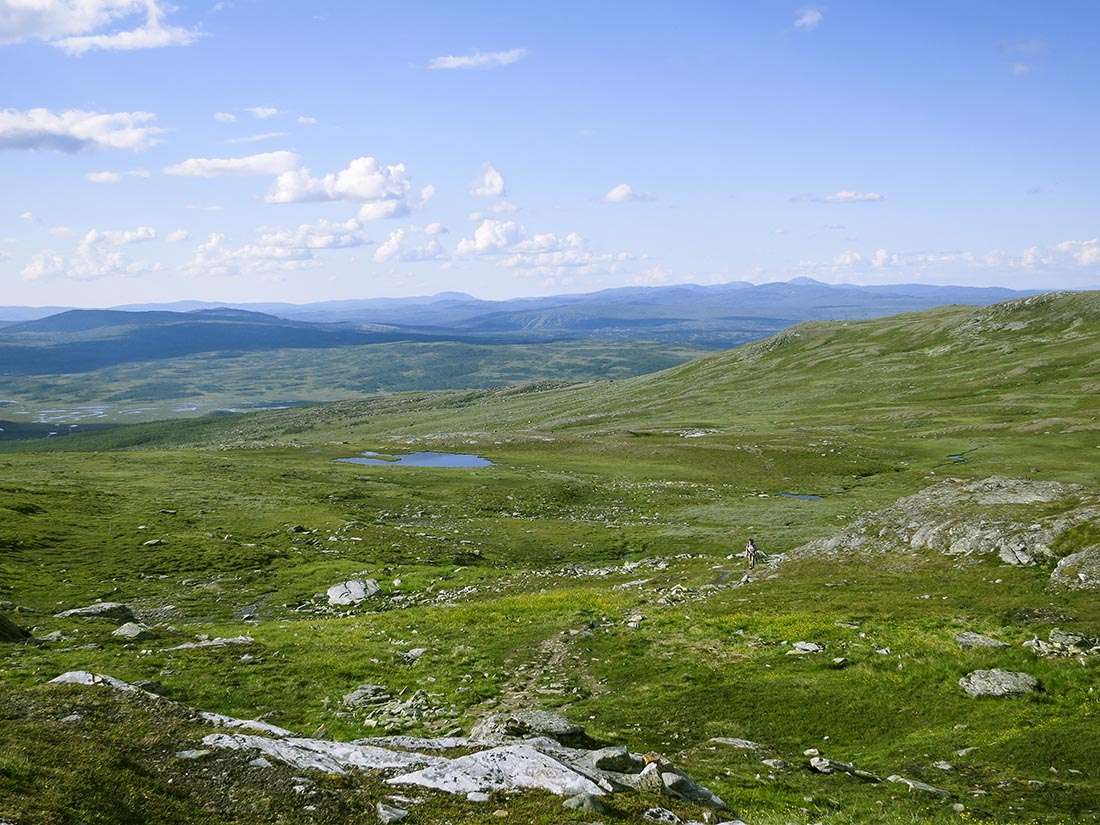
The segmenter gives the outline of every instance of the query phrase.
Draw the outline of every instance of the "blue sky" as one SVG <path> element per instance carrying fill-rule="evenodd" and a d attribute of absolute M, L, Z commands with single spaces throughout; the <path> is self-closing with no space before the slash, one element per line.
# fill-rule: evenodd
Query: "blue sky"
<path fill-rule="evenodd" d="M 5 193 L 0 205 L 0 304 L 94 305 L 185 298 L 300 301 L 461 290 L 488 297 L 680 282 L 763 281 L 808 276 L 831 282 L 927 282 L 1079 287 L 1100 285 L 1100 51 L 1095 46 L 1100 6 L 1092 2 L 568 3 L 180 2 L 174 7 L 151 0 L 0 0 L 0 164 Z"/>

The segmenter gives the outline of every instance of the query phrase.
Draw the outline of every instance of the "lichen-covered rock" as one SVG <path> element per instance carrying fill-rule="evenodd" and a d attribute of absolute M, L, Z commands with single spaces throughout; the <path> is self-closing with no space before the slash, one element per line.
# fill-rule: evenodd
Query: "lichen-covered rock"
<path fill-rule="evenodd" d="M 959 684 L 965 693 L 972 697 L 1000 697 L 1020 695 L 1039 690 L 1039 681 L 1029 674 L 998 669 L 973 671 L 960 679 Z"/>
<path fill-rule="evenodd" d="M 55 615 L 59 618 L 97 618 L 110 619 L 122 622 L 131 622 L 136 619 L 132 609 L 128 605 L 112 602 L 98 602 L 88 606 L 67 610 Z"/>
<path fill-rule="evenodd" d="M 964 649 L 979 648 L 999 648 L 1008 647 L 1007 643 L 1001 641 L 988 636 L 971 631 L 964 631 L 956 634 L 955 639 L 959 646 Z"/>
<path fill-rule="evenodd" d="M 372 579 L 353 579 L 338 583 L 328 588 L 326 595 L 330 606 L 354 606 L 378 594 L 381 589 L 377 581 Z"/>
<path fill-rule="evenodd" d="M 1100 546 L 1088 548 L 1064 557 L 1058 563 L 1051 575 L 1050 579 L 1052 584 L 1058 587 L 1077 590 L 1093 590 L 1100 589 Z"/>

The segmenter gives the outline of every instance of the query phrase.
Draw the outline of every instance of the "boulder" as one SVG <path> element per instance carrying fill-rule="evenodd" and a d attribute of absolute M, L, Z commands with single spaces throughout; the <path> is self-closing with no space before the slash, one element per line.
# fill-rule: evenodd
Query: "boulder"
<path fill-rule="evenodd" d="M 1100 546 L 1094 546 L 1069 555 L 1060 560 L 1051 574 L 1050 579 L 1052 584 L 1060 588 L 1079 590 L 1093 590 L 1100 589 Z"/>
<path fill-rule="evenodd" d="M 605 791 L 592 780 L 560 761 L 525 744 L 513 744 L 496 747 L 450 760 L 443 759 L 424 769 L 392 778 L 386 781 L 392 785 L 417 785 L 453 793 L 488 792 L 539 789 L 562 796 L 574 796 L 578 794 L 603 795 Z"/>
<path fill-rule="evenodd" d="M 372 579 L 353 579 L 338 583 L 328 588 L 326 594 L 330 606 L 354 606 L 378 594 L 381 589 L 377 581 Z"/>
<path fill-rule="evenodd" d="M 399 807 L 378 801 L 376 804 L 376 814 L 379 821 L 385 825 L 402 821 L 409 815 L 408 811 Z"/>
<path fill-rule="evenodd" d="M 88 606 L 67 610 L 55 615 L 59 618 L 97 618 L 110 619 L 122 622 L 131 622 L 135 620 L 135 616 L 131 608 L 124 604 L 112 602 L 98 602 Z"/>
<path fill-rule="evenodd" d="M 589 752 L 586 760 L 593 770 L 608 771 L 625 774 L 631 774 L 640 773 L 646 765 L 641 757 L 631 753 L 624 747 L 608 747 Z"/>
<path fill-rule="evenodd" d="M 959 646 L 964 649 L 979 648 L 1000 648 L 1009 646 L 1004 642 L 972 631 L 963 631 L 955 635 L 955 639 Z"/>
<path fill-rule="evenodd" d="M 391 694 L 383 685 L 365 684 L 344 695 L 343 700 L 344 705 L 351 708 L 360 708 L 382 703 L 392 698 Z"/>
<path fill-rule="evenodd" d="M 667 770 L 662 772 L 661 777 L 668 792 L 674 796 L 698 804 L 715 809 L 721 810 L 727 807 L 724 801 L 710 790 L 700 785 L 689 777 L 677 771 Z"/>
<path fill-rule="evenodd" d="M 544 737 L 568 746 L 583 748 L 592 744 L 592 740 L 586 735 L 583 727 L 554 712 L 541 710 L 521 710 L 493 714 L 478 722 L 471 730 L 471 739 L 492 742 L 519 738 Z"/>
<path fill-rule="evenodd" d="M 812 756 L 810 760 L 810 769 L 820 774 L 844 773 L 862 780 L 875 783 L 881 782 L 881 778 L 870 772 L 856 768 L 853 764 L 825 758 L 818 756 Z"/>
<path fill-rule="evenodd" d="M 149 627 L 143 624 L 134 622 L 127 622 L 112 632 L 113 636 L 123 639 L 133 641 L 147 639 L 153 635 Z"/>
<path fill-rule="evenodd" d="M 658 807 L 653 807 L 644 811 L 642 815 L 643 819 L 651 822 L 664 823 L 671 825 L 678 825 L 683 821 L 674 813 L 666 809 Z"/>
<path fill-rule="evenodd" d="M 917 791 L 941 797 L 946 797 L 950 795 L 947 791 L 917 780 L 909 779 L 895 774 L 887 777 L 887 781 L 906 785 L 910 791 Z"/>
<path fill-rule="evenodd" d="M 1039 690 L 1039 681 L 1027 673 L 993 669 L 991 670 L 976 670 L 961 678 L 958 683 L 966 694 L 972 697 L 1000 697 L 1020 695 Z"/>
<path fill-rule="evenodd" d="M 727 737 L 712 737 L 709 741 L 712 743 L 719 744 L 738 749 L 743 750 L 755 751 L 761 748 L 759 744 L 746 739 Z"/>
<path fill-rule="evenodd" d="M 0 642 L 20 642 L 30 638 L 30 633 L 9 620 L 8 618 L 0 614 Z"/>
<path fill-rule="evenodd" d="M 583 793 L 567 798 L 563 803 L 563 808 L 589 813 L 603 815 L 607 815 L 611 813 L 611 809 L 597 796 L 591 794 Z"/>
<path fill-rule="evenodd" d="M 450 761 L 441 758 L 385 749 L 371 746 L 291 736 L 277 739 L 255 735 L 216 733 L 203 738 L 202 743 L 205 747 L 252 752 L 281 762 L 297 769 L 310 769 L 332 774 L 342 774 L 350 770 L 401 770 Z"/>
<path fill-rule="evenodd" d="M 818 653 L 823 651 L 824 647 L 814 642 L 802 641 L 798 641 L 793 644 L 791 649 L 787 651 L 787 655 L 809 654 Z"/>

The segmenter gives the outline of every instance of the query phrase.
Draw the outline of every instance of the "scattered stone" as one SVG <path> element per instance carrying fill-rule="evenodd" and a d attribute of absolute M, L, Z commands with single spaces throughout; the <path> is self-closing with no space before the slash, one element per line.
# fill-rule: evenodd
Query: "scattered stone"
<path fill-rule="evenodd" d="M 150 547 L 160 546 L 164 544 L 164 540 L 157 538 L 144 541 L 141 546 Z"/>
<path fill-rule="evenodd" d="M 487 742 L 505 741 L 516 738 L 545 737 L 564 745 L 582 748 L 592 744 L 583 727 L 554 712 L 541 710 L 521 710 L 516 711 L 493 714 L 480 721 L 471 730 L 471 738 Z"/>
<path fill-rule="evenodd" d="M 330 606 L 354 606 L 378 594 L 381 589 L 377 581 L 372 579 L 354 579 L 338 583 L 328 588 L 326 594 Z"/>
<path fill-rule="evenodd" d="M 1039 681 L 1027 673 L 993 669 L 973 671 L 960 679 L 959 684 L 965 693 L 972 697 L 999 697 L 1020 695 L 1039 690 Z"/>
<path fill-rule="evenodd" d="M 39 641 L 44 642 L 51 643 L 64 641 L 66 638 L 60 630 L 56 630 L 37 638 Z"/>
<path fill-rule="evenodd" d="M 1008 647 L 1007 643 L 1001 641 L 972 631 L 964 631 L 956 634 L 955 639 L 959 646 L 964 649 L 981 648 L 999 648 Z"/>
<path fill-rule="evenodd" d="M 799 641 L 792 644 L 792 649 L 787 651 L 787 655 L 810 654 L 822 652 L 825 647 L 813 642 Z"/>
<path fill-rule="evenodd" d="M 563 803 L 563 807 L 568 809 L 597 814 L 604 815 L 611 813 L 611 809 L 597 796 L 591 794 L 581 793 L 566 799 Z"/>
<path fill-rule="evenodd" d="M 99 602 L 84 607 L 67 610 L 57 614 L 57 618 L 97 618 L 112 619 L 121 622 L 130 622 L 135 621 L 135 616 L 131 608 L 124 604 L 112 602 Z"/>
<path fill-rule="evenodd" d="M 466 800 L 477 803 L 485 803 L 490 801 L 490 794 L 478 791 L 473 791 L 466 794 Z"/>
<path fill-rule="evenodd" d="M 950 795 L 947 791 L 917 780 L 909 779 L 895 774 L 887 777 L 887 781 L 906 785 L 910 791 L 917 791 L 943 797 L 947 797 Z"/>
<path fill-rule="evenodd" d="M 1051 574 L 1050 579 L 1053 585 L 1067 589 L 1082 590 L 1091 590 L 1100 589 L 1100 546 L 1094 546 L 1069 555 L 1060 560 Z"/>
<path fill-rule="evenodd" d="M 413 648 L 400 655 L 406 664 L 414 664 L 427 652 L 427 648 Z"/>
<path fill-rule="evenodd" d="M 844 669 L 850 664 L 849 660 L 845 657 L 836 657 L 831 660 L 831 664 L 834 668 L 839 669 Z"/>
<path fill-rule="evenodd" d="M 1040 640 L 1037 637 L 1023 643 L 1023 646 L 1030 649 L 1037 655 L 1044 657 L 1056 657 L 1090 655 L 1100 653 L 1100 640 L 1092 639 L 1080 634 L 1072 633 L 1056 628 L 1049 632 L 1047 641 Z"/>
<path fill-rule="evenodd" d="M 365 684 L 344 695 L 343 704 L 348 707 L 355 708 L 360 708 L 378 704 L 389 700 L 393 697 L 383 685 Z"/>
<path fill-rule="evenodd" d="M 257 757 L 249 761 L 249 766 L 259 769 L 265 769 L 273 767 L 273 763 L 263 757 Z"/>
<path fill-rule="evenodd" d="M 12 622 L 6 617 L 0 614 L 0 642 L 22 642 L 29 638 L 31 634 L 28 631 Z"/>
<path fill-rule="evenodd" d="M 213 751 L 206 749 L 190 749 L 176 752 L 176 758 L 189 761 L 198 760 L 210 755 Z"/>
<path fill-rule="evenodd" d="M 391 805 L 379 801 L 376 805 L 376 814 L 380 822 L 386 825 L 404 820 L 410 814 L 407 810 Z"/>
<path fill-rule="evenodd" d="M 185 643 L 172 647 L 166 649 L 170 650 L 182 650 L 199 649 L 240 645 L 249 645 L 254 643 L 254 638 L 246 635 L 232 637 L 220 637 L 212 639 L 203 639 L 198 641 Z"/>
<path fill-rule="evenodd" d="M 709 741 L 713 743 L 724 745 L 738 749 L 754 751 L 762 748 L 760 744 L 745 739 L 725 737 L 712 737 Z"/>
<path fill-rule="evenodd" d="M 153 635 L 151 629 L 144 624 L 133 622 L 127 622 L 112 632 L 112 636 L 132 641 L 141 640 L 149 638 Z"/>
<path fill-rule="evenodd" d="M 825 758 L 819 756 L 815 756 L 810 759 L 810 769 L 820 774 L 844 773 L 865 781 L 877 783 L 882 781 L 880 777 L 872 773 L 856 768 L 853 764 Z"/>
<path fill-rule="evenodd" d="M 774 770 L 786 770 L 789 766 L 787 762 L 782 759 L 776 758 L 763 759 L 761 763 Z"/>
<path fill-rule="evenodd" d="M 670 825 L 677 825 L 683 821 L 673 812 L 661 807 L 653 807 L 644 811 L 642 815 L 645 820 L 660 823 L 670 823 Z"/>
<path fill-rule="evenodd" d="M 954 771 L 954 766 L 950 763 L 944 760 L 940 760 L 933 763 L 933 767 L 943 771 Z"/>

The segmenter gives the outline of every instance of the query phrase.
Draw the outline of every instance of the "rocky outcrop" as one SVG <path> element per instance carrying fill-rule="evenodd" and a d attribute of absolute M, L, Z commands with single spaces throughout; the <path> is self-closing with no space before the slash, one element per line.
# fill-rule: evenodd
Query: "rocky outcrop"
<path fill-rule="evenodd" d="M 377 581 L 372 579 L 353 579 L 335 584 L 327 589 L 326 594 L 329 606 L 354 606 L 378 594 L 381 589 Z"/>
<path fill-rule="evenodd" d="M 959 684 L 965 693 L 972 697 L 1001 697 L 1021 695 L 1039 690 L 1039 681 L 1027 673 L 993 669 L 973 671 L 960 679 Z"/>
<path fill-rule="evenodd" d="M 844 530 L 831 537 L 813 540 L 791 552 L 790 557 L 849 555 L 855 553 L 910 553 L 932 551 L 951 556 L 993 556 L 1010 565 L 1031 565 L 1054 557 L 1052 547 L 1057 539 L 1073 527 L 1100 519 L 1100 497 L 1081 487 L 1058 483 L 992 477 L 976 481 L 949 479 L 933 485 L 882 510 L 862 516 Z M 1060 510 L 1049 505 L 1065 501 L 1065 508 Z"/>
<path fill-rule="evenodd" d="M 1031 650 L 1038 656 L 1049 658 L 1093 655 L 1100 654 L 1100 640 L 1080 634 L 1072 633 L 1056 628 L 1050 631 L 1046 641 L 1036 638 L 1024 642 L 1023 646 Z"/>
<path fill-rule="evenodd" d="M 112 602 L 98 602 L 88 606 L 67 610 L 57 614 L 56 618 L 96 618 L 109 619 L 121 622 L 130 622 L 135 621 L 135 615 L 130 607 L 124 604 Z"/>
<path fill-rule="evenodd" d="M 1052 573 L 1050 578 L 1053 585 L 1061 588 L 1077 590 L 1095 590 L 1100 589 L 1100 546 L 1094 546 L 1066 556 L 1060 560 Z"/>
<path fill-rule="evenodd" d="M 584 747 L 594 744 L 586 735 L 583 727 L 572 722 L 560 714 L 539 710 L 521 710 L 490 715 L 475 725 L 471 731 L 471 739 L 489 742 L 498 742 L 535 737 L 545 737 L 566 746 Z"/>

